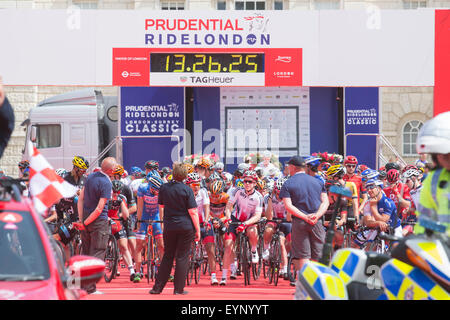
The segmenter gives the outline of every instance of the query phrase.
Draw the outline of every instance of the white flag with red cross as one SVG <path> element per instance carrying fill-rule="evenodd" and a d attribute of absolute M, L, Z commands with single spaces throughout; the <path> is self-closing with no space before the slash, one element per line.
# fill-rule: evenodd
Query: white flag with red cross
<path fill-rule="evenodd" d="M 41 214 L 45 214 L 48 208 L 49 208 L 62 198 L 69 198 L 75 196 L 78 189 L 58 175 L 56 173 L 54 169 L 32 143 L 30 140 L 27 146 L 29 154 L 31 155 L 29 169 L 30 167 L 29 180 L 29 189 L 36 211 Z"/>

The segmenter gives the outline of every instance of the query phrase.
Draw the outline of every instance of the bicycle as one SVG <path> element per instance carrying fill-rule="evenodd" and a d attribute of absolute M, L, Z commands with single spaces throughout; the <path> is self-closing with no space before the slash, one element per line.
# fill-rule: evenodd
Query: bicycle
<path fill-rule="evenodd" d="M 268 263 L 268 269 L 267 274 L 270 285 L 273 282 L 276 287 L 278 283 L 279 275 L 282 257 L 280 237 L 285 235 L 280 230 L 280 226 L 282 222 L 287 222 L 285 219 L 275 218 L 271 220 L 267 220 L 267 222 L 273 222 L 276 224 L 274 232 L 270 244 Z"/>
<path fill-rule="evenodd" d="M 119 250 L 116 238 L 112 233 L 112 225 L 116 223 L 115 221 L 119 221 L 121 219 L 117 219 L 109 218 L 108 221 L 110 228 L 109 236 L 108 237 L 107 246 L 105 252 L 105 256 L 104 260 L 106 265 L 105 269 L 104 278 L 107 283 L 111 282 L 116 276 L 118 267 L 119 259 Z"/>
<path fill-rule="evenodd" d="M 218 228 L 214 228 L 215 238 L 215 252 L 216 262 L 219 266 L 221 272 L 223 269 L 223 265 L 224 245 L 224 241 L 223 237 L 226 231 L 226 228 L 222 220 L 221 220 L 217 218 L 213 218 L 213 221 L 217 221 L 219 225 L 219 227 Z"/>
<path fill-rule="evenodd" d="M 204 255 L 204 250 L 201 241 L 192 241 L 190 252 L 189 267 L 186 279 L 186 284 L 189 285 L 191 284 L 193 279 L 197 285 L 199 283 L 202 267 L 206 263 Z"/>
<path fill-rule="evenodd" d="M 153 228 L 152 223 L 164 223 L 160 220 L 139 220 L 136 222 L 143 223 L 148 223 L 147 236 L 147 246 L 143 250 L 143 255 L 142 266 L 146 266 L 147 271 L 146 275 L 147 283 L 150 283 L 150 280 L 155 281 L 156 277 L 157 270 L 160 264 L 160 258 L 158 253 L 158 249 L 153 233 Z"/>
<path fill-rule="evenodd" d="M 250 285 L 250 280 L 251 276 L 250 273 L 252 269 L 251 254 L 251 250 L 248 237 L 244 231 L 238 233 L 236 241 L 236 253 L 238 265 L 238 270 L 244 274 L 244 282 L 245 286 Z M 229 222 L 229 226 L 232 225 L 241 225 L 243 222 Z"/>
<path fill-rule="evenodd" d="M 259 260 L 257 264 L 252 264 L 252 271 L 253 277 L 255 281 L 259 279 L 261 272 L 263 268 L 264 262 L 262 258 L 263 254 L 264 246 L 264 237 L 265 225 L 267 221 L 268 220 L 264 217 L 257 222 L 258 238 L 258 243 L 257 250 L 259 258 Z M 266 277 L 265 273 L 264 275 L 264 279 Z"/>

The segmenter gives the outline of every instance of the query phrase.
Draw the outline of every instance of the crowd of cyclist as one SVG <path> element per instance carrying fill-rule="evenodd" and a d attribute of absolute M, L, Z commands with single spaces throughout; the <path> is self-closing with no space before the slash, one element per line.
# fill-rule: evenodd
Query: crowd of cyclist
<path fill-rule="evenodd" d="M 290 281 L 287 270 L 290 246 L 291 218 L 279 195 L 284 183 L 289 177 L 287 173 L 268 161 L 253 164 L 249 161 L 241 163 L 233 173 L 225 172 L 223 162 L 215 162 L 206 156 L 185 164 L 189 173 L 184 182 L 192 188 L 197 203 L 203 244 L 207 255 L 212 285 L 227 285 L 227 279 L 237 279 L 235 243 L 238 232 L 246 232 L 250 243 L 252 264 L 260 262 L 259 251 L 264 261 L 268 259 L 271 240 L 276 226 L 272 219 L 281 219 L 281 261 L 280 276 Z M 335 249 L 343 246 L 344 230 L 358 231 L 351 241 L 351 247 L 361 248 L 374 239 L 379 230 L 402 236 L 412 233 L 416 217 L 415 213 L 423 180 L 430 166 L 422 158 L 413 165 L 401 166 L 396 162 L 389 163 L 377 170 L 368 168 L 353 156 L 337 157 L 333 163 L 315 154 L 305 158 L 307 174 L 316 178 L 328 189 L 334 184 L 351 190 L 352 199 L 342 200 L 340 213 L 336 224 Z M 111 220 L 112 231 L 118 242 L 123 261 L 130 271 L 130 281 L 139 282 L 142 278 L 142 250 L 145 246 L 148 225 L 141 220 L 160 220 L 158 205 L 158 193 L 162 184 L 171 180 L 171 169 L 167 167 L 160 168 L 158 161 L 150 160 L 145 163 L 144 168 L 132 167 L 129 174 L 122 165 L 117 166 L 111 179 L 113 194 L 108 203 L 108 216 Z M 66 246 L 72 239 L 76 231 L 65 227 L 78 220 L 76 196 L 72 198 L 63 198 L 50 209 L 45 219 L 54 232 L 56 238 Z M 81 190 L 85 181 L 89 163 L 83 156 L 74 156 L 72 170 L 57 169 L 55 173 Z M 220 283 L 216 273 L 215 231 L 223 238 L 223 267 Z M 163 227 L 158 223 L 153 223 L 153 233 L 161 258 L 164 250 Z M 327 228 L 337 197 L 329 192 L 330 208 L 324 216 L 324 227 Z M 28 177 L 29 163 L 23 160 L 19 165 L 20 177 Z M 261 219 L 268 221 L 260 231 Z M 256 247 L 262 243 L 264 248 Z M 258 241 L 262 235 L 263 241 Z"/>

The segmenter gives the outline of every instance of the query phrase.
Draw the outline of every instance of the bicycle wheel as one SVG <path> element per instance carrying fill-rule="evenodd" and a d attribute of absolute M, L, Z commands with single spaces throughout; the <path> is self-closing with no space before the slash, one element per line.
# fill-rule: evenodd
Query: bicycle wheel
<path fill-rule="evenodd" d="M 264 241 L 263 236 L 260 235 L 258 239 L 258 245 L 257 250 L 259 258 L 257 265 L 252 263 L 252 270 L 253 278 L 255 281 L 259 279 L 261 272 L 262 266 L 264 262 L 262 258 L 263 249 L 264 245 Z"/>
<path fill-rule="evenodd" d="M 116 274 L 117 270 L 118 256 L 118 249 L 117 242 L 114 236 L 110 234 L 108 240 L 108 242 L 105 254 L 105 259 L 104 259 L 106 266 L 104 276 L 105 281 L 110 283 Z"/>
<path fill-rule="evenodd" d="M 281 261 L 281 247 L 279 239 L 273 243 L 273 248 L 272 252 L 273 258 L 272 262 L 273 270 L 272 274 L 274 285 L 277 286 L 279 277 L 279 272 Z"/>
<path fill-rule="evenodd" d="M 147 279 L 147 283 L 150 283 L 150 279 L 153 280 L 152 264 L 153 258 L 153 240 L 152 236 L 149 235 L 148 237 L 147 246 L 147 255 L 145 263 L 146 265 Z"/>
<path fill-rule="evenodd" d="M 251 254 L 249 246 L 248 241 L 247 239 L 243 237 L 242 240 L 241 249 L 242 267 L 242 271 L 244 275 L 244 284 L 246 285 L 250 285 L 250 274 Z"/>
<path fill-rule="evenodd" d="M 220 271 L 222 271 L 223 267 L 223 250 L 224 252 L 223 245 L 223 240 L 220 234 L 216 233 L 216 239 L 215 254 L 216 262 L 219 266 Z"/>
<path fill-rule="evenodd" d="M 292 281 L 296 281 L 297 275 L 293 262 L 293 259 L 291 255 L 289 255 L 288 260 L 288 272 L 289 280 Z"/>
<path fill-rule="evenodd" d="M 54 251 L 57 258 L 58 259 L 59 259 L 65 267 L 67 258 L 66 257 L 65 253 L 64 248 L 60 242 L 61 241 L 55 240 L 54 241 L 55 245 L 54 247 Z"/>
<path fill-rule="evenodd" d="M 203 266 L 207 264 L 204 261 L 204 253 L 203 248 L 201 242 L 197 242 L 195 246 L 195 259 L 196 261 L 194 273 L 195 277 L 195 283 L 198 284 L 200 280 L 200 276 L 202 272 Z"/>

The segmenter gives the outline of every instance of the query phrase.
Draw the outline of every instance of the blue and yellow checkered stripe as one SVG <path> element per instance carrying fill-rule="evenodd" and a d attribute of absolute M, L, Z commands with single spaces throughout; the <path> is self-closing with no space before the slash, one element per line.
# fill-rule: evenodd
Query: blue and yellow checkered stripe
<path fill-rule="evenodd" d="M 357 266 L 360 259 L 357 255 L 349 250 L 339 250 L 333 258 L 333 260 L 331 265 L 331 269 L 336 272 L 343 281 L 346 286 L 351 280 L 354 274 Z"/>
<path fill-rule="evenodd" d="M 335 272 L 326 266 L 316 262 L 308 262 L 304 267 L 301 273 L 304 278 L 308 284 L 321 299 L 346 299 L 346 289 L 344 284 Z"/>
<path fill-rule="evenodd" d="M 421 300 L 425 299 L 436 300 L 450 300 L 450 295 L 441 287 L 421 270 L 394 258 L 381 268 L 381 274 L 385 287 L 386 294 L 390 300 Z"/>

